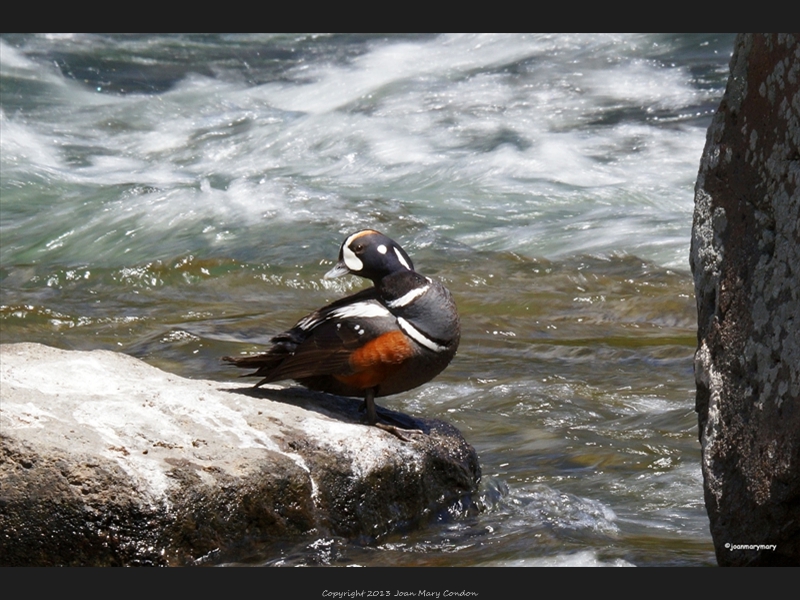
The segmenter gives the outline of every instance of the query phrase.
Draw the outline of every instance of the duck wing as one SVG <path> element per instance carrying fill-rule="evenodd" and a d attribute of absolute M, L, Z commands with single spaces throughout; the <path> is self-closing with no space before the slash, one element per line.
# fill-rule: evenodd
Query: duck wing
<path fill-rule="evenodd" d="M 265 353 L 241 357 L 223 357 L 223 360 L 241 368 L 252 368 L 257 370 L 247 376 L 258 376 L 264 378 L 255 385 L 286 379 L 296 380 L 324 375 L 347 376 L 355 373 L 364 366 L 351 360 L 355 353 L 382 335 L 397 330 L 397 319 L 378 299 L 373 287 L 332 303 L 300 320 L 295 326 L 271 339 L 272 347 Z"/>

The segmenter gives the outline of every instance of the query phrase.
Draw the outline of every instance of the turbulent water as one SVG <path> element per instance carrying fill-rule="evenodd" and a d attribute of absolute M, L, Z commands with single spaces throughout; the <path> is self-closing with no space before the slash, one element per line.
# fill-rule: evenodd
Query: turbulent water
<path fill-rule="evenodd" d="M 2 342 L 34 341 L 71 349 L 112 348 L 184 376 L 228 381 L 234 374 L 218 363 L 221 355 L 252 351 L 314 308 L 365 285 L 361 280 L 322 280 L 346 234 L 367 227 L 380 229 L 403 244 L 422 273 L 445 280 L 458 302 L 464 329 L 459 355 L 442 375 L 426 386 L 382 401 L 393 409 L 453 422 L 478 451 L 484 476 L 475 511 L 453 506 L 420 529 L 374 540 L 311 539 L 249 559 L 263 564 L 404 565 L 709 565 L 715 560 L 702 498 L 692 367 L 696 316 L 688 258 L 694 183 L 708 125 L 724 89 L 733 39 L 729 35 L 181 36 L 14 35 L 0 36 L 0 273 Z"/>

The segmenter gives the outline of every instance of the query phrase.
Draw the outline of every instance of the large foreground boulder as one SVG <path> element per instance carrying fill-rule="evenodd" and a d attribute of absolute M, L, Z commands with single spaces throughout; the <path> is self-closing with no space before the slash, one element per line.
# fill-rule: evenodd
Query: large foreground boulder
<path fill-rule="evenodd" d="M 474 491 L 480 474 L 476 454 L 455 428 L 439 421 L 416 420 L 416 425 L 427 432 L 404 441 L 380 429 L 361 424 L 358 401 L 299 391 L 253 390 L 251 384 L 188 380 L 162 371 L 132 357 L 108 351 L 64 351 L 36 344 L 0 345 L 0 565 L 176 565 L 239 559 L 302 535 L 376 537 L 419 522 Z"/>
<path fill-rule="evenodd" d="M 705 499 L 719 565 L 800 565 L 800 34 L 748 34 L 737 36 L 727 90 L 709 131 L 696 187 L 691 257 L 698 307 L 698 344 L 695 365 Z"/>

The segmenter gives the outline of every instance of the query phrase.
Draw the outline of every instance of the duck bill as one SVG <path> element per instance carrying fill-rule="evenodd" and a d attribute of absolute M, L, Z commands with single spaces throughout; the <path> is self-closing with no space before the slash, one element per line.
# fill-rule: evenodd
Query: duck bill
<path fill-rule="evenodd" d="M 350 273 L 350 269 L 345 265 L 344 261 L 339 261 L 335 266 L 324 275 L 324 279 L 330 279 L 337 278 Z"/>

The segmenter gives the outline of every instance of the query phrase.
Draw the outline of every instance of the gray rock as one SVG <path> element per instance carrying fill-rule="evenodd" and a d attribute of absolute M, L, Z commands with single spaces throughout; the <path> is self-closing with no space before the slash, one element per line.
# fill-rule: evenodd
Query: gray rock
<path fill-rule="evenodd" d="M 380 429 L 362 425 L 357 401 L 294 390 L 252 389 L 251 384 L 188 380 L 162 371 L 132 357 L 108 351 L 64 351 L 36 344 L 0 345 L 0 565 L 175 565 L 239 559 L 278 543 L 310 536 L 381 536 L 402 527 L 413 526 L 475 490 L 480 473 L 476 453 L 455 428 L 440 421 L 415 420 L 428 435 L 413 435 L 407 443 Z"/>
<path fill-rule="evenodd" d="M 719 565 L 800 565 L 800 301 L 800 34 L 746 34 L 737 36 L 726 93 L 709 130 L 696 186 L 691 258 L 698 308 L 698 346 L 695 367 L 705 498 Z"/>

